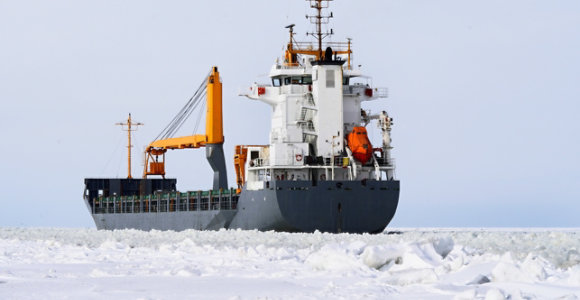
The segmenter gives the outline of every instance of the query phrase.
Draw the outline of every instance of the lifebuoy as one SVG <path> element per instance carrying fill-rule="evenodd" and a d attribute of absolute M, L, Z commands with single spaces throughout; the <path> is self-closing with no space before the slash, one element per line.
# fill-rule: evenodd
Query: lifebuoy
<path fill-rule="evenodd" d="M 300 154 L 296 154 L 296 161 L 300 162 L 301 161 L 302 161 L 303 156 Z"/>

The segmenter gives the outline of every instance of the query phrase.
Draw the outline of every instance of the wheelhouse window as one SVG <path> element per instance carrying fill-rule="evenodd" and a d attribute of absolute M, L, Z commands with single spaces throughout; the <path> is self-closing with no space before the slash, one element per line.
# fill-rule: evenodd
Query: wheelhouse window
<path fill-rule="evenodd" d="M 257 151 L 251 151 L 250 155 L 250 159 L 253 160 L 257 158 L 259 158 L 259 152 Z"/>
<path fill-rule="evenodd" d="M 278 77 L 272 78 L 272 85 L 276 87 L 278 87 L 282 85 L 311 85 L 312 83 L 312 76 L 293 76 L 289 77 Z"/>
<path fill-rule="evenodd" d="M 343 77 L 343 85 L 349 85 L 349 79 L 351 78 L 347 77 Z"/>
<path fill-rule="evenodd" d="M 291 84 L 302 84 L 302 77 L 293 76 L 292 78 L 291 76 Z"/>

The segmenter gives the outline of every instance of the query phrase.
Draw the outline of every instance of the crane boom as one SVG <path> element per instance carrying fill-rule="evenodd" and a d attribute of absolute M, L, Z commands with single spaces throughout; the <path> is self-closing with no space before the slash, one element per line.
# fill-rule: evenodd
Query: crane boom
<path fill-rule="evenodd" d="M 197 148 L 204 147 L 207 139 L 206 135 L 193 135 L 191 136 L 186 136 L 166 139 L 154 141 L 155 142 L 150 143 L 147 149 L 151 148 L 162 149 L 176 149 Z"/>
<path fill-rule="evenodd" d="M 148 145 L 145 151 L 146 160 L 143 177 L 145 178 L 149 175 L 158 175 L 165 176 L 165 154 L 168 149 L 185 149 L 207 147 L 206 156 L 214 172 L 214 189 L 227 188 L 227 178 L 222 148 L 224 140 L 223 131 L 222 96 L 222 85 L 217 67 L 214 66 L 207 79 L 206 110 L 206 127 L 204 135 L 196 135 L 168 138 L 154 141 Z M 162 161 L 159 160 L 159 156 L 162 156 Z"/>

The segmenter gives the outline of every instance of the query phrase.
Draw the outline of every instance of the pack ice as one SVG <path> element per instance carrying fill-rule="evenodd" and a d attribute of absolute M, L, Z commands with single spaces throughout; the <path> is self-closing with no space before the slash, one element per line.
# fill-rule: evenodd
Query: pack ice
<path fill-rule="evenodd" d="M 406 229 L 375 235 L 304 233 L 288 233 L 224 230 L 220 231 L 148 232 L 131 230 L 99 231 L 91 229 L 19 228 L 0 228 L 0 299 L 307 299 L 578 299 L 580 295 L 580 229 Z"/>

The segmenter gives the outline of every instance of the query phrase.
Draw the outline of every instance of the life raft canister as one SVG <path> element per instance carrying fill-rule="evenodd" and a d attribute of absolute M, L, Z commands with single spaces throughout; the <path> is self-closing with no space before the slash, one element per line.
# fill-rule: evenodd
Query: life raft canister
<path fill-rule="evenodd" d="M 371 159 L 373 152 L 373 148 L 368 138 L 366 128 L 364 127 L 354 127 L 351 133 L 348 134 L 347 139 L 349 149 L 351 150 L 354 158 L 362 163 L 363 165 Z"/>

